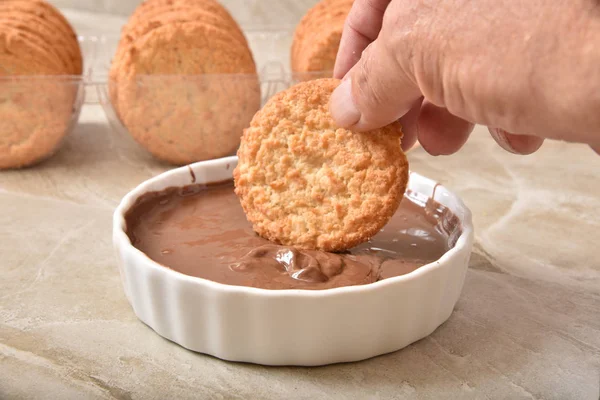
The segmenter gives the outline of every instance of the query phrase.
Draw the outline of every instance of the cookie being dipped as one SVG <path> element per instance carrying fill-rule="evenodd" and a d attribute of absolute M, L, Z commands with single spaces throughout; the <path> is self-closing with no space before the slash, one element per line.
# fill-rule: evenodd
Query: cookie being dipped
<path fill-rule="evenodd" d="M 357 132 L 337 127 L 329 112 L 328 105 L 332 92 L 340 84 L 339 80 L 327 78 L 300 83 L 274 96 L 254 117 L 250 125 L 244 132 L 238 154 L 239 162 L 234 172 L 235 190 L 248 219 L 257 234 L 276 243 L 302 248 L 336 252 L 344 251 L 368 240 L 383 228 L 396 211 L 403 197 L 408 180 L 408 162 L 401 148 L 402 129 L 397 122 L 376 130 L 365 132 Z"/>

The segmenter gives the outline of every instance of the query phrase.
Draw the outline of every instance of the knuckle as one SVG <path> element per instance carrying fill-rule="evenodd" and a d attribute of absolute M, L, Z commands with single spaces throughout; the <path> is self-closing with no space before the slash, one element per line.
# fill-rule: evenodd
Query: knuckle
<path fill-rule="evenodd" d="M 357 32 L 360 30 L 360 19 L 357 15 L 356 13 L 351 11 L 346 18 L 344 23 L 345 27 Z"/>

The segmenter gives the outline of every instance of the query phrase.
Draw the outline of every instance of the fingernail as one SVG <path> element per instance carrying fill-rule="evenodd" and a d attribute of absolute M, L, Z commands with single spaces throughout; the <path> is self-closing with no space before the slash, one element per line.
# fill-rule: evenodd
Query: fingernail
<path fill-rule="evenodd" d="M 352 94 L 352 83 L 351 79 L 346 79 L 335 89 L 331 96 L 330 103 L 330 111 L 333 118 L 337 125 L 341 127 L 349 127 L 354 125 L 359 122 L 361 115 L 354 102 Z"/>
<path fill-rule="evenodd" d="M 506 132 L 504 130 L 497 128 L 489 128 L 490 133 L 499 145 L 505 150 L 511 153 L 515 154 L 519 154 L 512 146 L 508 140 L 506 136 Z"/>

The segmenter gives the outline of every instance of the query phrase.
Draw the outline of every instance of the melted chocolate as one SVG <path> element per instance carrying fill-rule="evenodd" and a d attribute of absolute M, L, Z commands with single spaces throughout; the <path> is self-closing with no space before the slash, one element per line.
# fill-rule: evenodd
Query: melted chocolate
<path fill-rule="evenodd" d="M 371 283 L 380 280 L 409 273 L 424 265 L 437 260 L 453 245 L 460 232 L 458 220 L 446 207 L 408 191 L 397 212 L 383 230 L 370 240 L 344 253 L 336 254 L 318 251 L 302 250 L 275 244 L 257 236 L 246 218 L 230 182 L 208 185 L 197 184 L 143 195 L 126 215 L 127 232 L 132 244 L 158 263 L 181 273 L 227 284 L 273 289 L 322 289 Z"/>

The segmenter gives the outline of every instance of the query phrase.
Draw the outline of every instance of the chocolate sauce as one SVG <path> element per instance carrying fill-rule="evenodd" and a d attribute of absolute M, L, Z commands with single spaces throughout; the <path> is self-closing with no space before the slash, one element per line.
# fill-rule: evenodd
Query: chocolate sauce
<path fill-rule="evenodd" d="M 407 192 L 397 212 L 383 230 L 370 240 L 344 253 L 335 254 L 318 251 L 302 250 L 275 244 L 257 236 L 247 220 L 230 181 L 207 186 L 198 184 L 151 193 L 142 196 L 126 215 L 127 232 L 132 244 L 158 263 L 181 273 L 227 284 L 273 289 L 322 289 L 371 283 L 380 280 L 409 273 L 424 265 L 437 260 L 452 247 L 460 232 L 459 220 L 445 207 L 415 193 Z"/>

